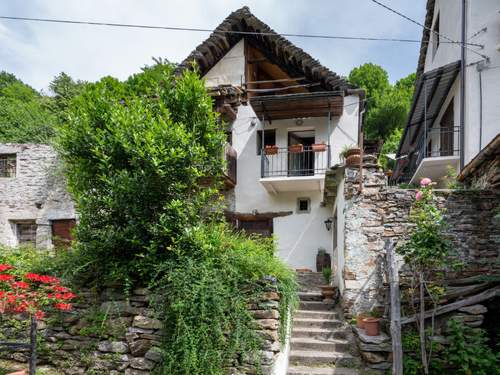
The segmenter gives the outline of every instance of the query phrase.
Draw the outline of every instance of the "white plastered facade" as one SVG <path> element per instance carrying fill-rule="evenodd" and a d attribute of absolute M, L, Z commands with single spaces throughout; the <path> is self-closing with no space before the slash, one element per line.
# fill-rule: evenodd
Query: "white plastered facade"
<path fill-rule="evenodd" d="M 235 194 L 234 211 L 240 213 L 292 212 L 292 214 L 273 218 L 273 233 L 276 238 L 279 254 L 292 268 L 304 268 L 316 271 L 316 257 L 319 248 L 323 248 L 333 257 L 333 241 L 332 230 L 328 231 L 324 221 L 332 217 L 332 207 L 323 207 L 323 193 L 320 187 L 299 191 L 277 192 L 273 193 L 268 191 L 261 182 L 261 157 L 257 151 L 257 135 L 259 130 L 275 130 L 277 147 L 288 147 L 288 131 L 314 130 L 315 143 L 330 143 L 330 166 L 339 162 L 339 154 L 343 146 L 358 143 L 359 96 L 353 95 L 344 97 L 344 107 L 342 116 L 332 118 L 329 122 L 327 117 L 305 118 L 298 122 L 294 119 L 280 120 L 262 123 L 250 105 L 239 105 L 236 119 L 232 125 L 232 146 L 237 152 L 237 183 L 234 189 Z M 244 80 L 245 59 L 243 39 L 204 76 L 208 87 L 221 84 L 240 85 Z M 306 213 L 297 213 L 297 198 L 310 198 L 310 211 Z M 290 178 L 288 183 L 293 184 Z"/>

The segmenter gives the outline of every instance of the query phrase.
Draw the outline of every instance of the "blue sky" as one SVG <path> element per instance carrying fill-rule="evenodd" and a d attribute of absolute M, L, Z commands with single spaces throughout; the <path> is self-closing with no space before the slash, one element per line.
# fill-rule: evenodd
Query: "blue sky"
<path fill-rule="evenodd" d="M 44 0 L 1 0 L 0 5 L 0 15 L 18 16 L 145 24 L 213 29 L 232 11 L 244 5 L 249 6 L 252 12 L 277 32 L 399 38 L 420 40 L 422 33 L 421 28 L 367 0 L 256 0 L 250 1 L 228 0 Z M 0 20 L 0 70 L 5 70 L 14 74 L 37 89 L 47 90 L 48 84 L 54 76 L 63 71 L 78 79 L 93 81 L 107 75 L 124 79 L 152 61 L 152 57 L 161 57 L 178 63 L 198 44 L 208 37 L 208 33 L 112 28 L 90 26 L 31 23 L 16 21 Z M 368 61 L 378 64 L 388 71 L 391 83 L 415 71 L 420 43 L 405 43 L 288 38 L 331 70 L 346 76 L 352 68 Z M 380 0 L 388 5 L 421 22 L 425 15 L 425 0 Z"/>

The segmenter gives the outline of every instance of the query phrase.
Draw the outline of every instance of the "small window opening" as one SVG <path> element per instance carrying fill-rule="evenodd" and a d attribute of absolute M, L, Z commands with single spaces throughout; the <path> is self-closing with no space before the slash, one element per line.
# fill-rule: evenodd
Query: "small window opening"
<path fill-rule="evenodd" d="M 2 177 L 11 178 L 16 176 L 16 165 L 17 161 L 16 158 L 16 154 L 1 154 L 0 157 L 0 177 Z"/>
<path fill-rule="evenodd" d="M 309 213 L 310 211 L 310 199 L 308 198 L 298 198 L 297 201 L 297 213 Z"/>
<path fill-rule="evenodd" d="M 29 220 L 31 221 L 16 222 L 17 239 L 19 245 L 29 245 L 36 246 L 36 238 L 37 226 L 34 220 Z"/>
<path fill-rule="evenodd" d="M 264 130 L 266 131 L 259 130 L 257 134 L 257 155 L 261 155 L 261 150 L 266 146 L 272 146 L 276 145 L 276 133 L 275 129 L 271 129 L 269 130 Z"/>

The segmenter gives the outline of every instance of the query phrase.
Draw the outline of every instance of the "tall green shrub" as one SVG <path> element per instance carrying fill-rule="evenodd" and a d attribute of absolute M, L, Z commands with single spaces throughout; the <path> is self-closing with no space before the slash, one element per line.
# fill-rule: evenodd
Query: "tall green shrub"
<path fill-rule="evenodd" d="M 199 221 L 201 213 L 213 200 L 215 190 L 199 184 L 202 178 L 209 176 L 216 182 L 224 164 L 221 155 L 224 136 L 212 107 L 212 102 L 196 72 L 187 71 L 180 77 L 174 76 L 174 65 L 160 64 L 148 68 L 124 82 L 108 77 L 84 87 L 82 94 L 72 101 L 68 113 L 69 121 L 60 127 L 57 143 L 64 162 L 70 190 L 76 202 L 81 220 L 76 231 L 77 247 L 90 279 L 110 279 L 147 277 L 153 265 L 166 258 L 179 233 Z"/>

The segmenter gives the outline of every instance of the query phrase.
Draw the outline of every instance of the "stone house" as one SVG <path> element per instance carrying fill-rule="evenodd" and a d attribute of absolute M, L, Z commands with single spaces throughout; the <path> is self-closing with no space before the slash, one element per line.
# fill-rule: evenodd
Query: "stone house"
<path fill-rule="evenodd" d="M 76 215 L 74 206 L 65 184 L 57 154 L 51 146 L 36 144 L 0 144 L 0 245 L 14 246 L 26 244 L 30 244 L 40 248 L 50 248 L 56 245 L 63 245 L 71 240 L 71 228 L 76 224 Z"/>

